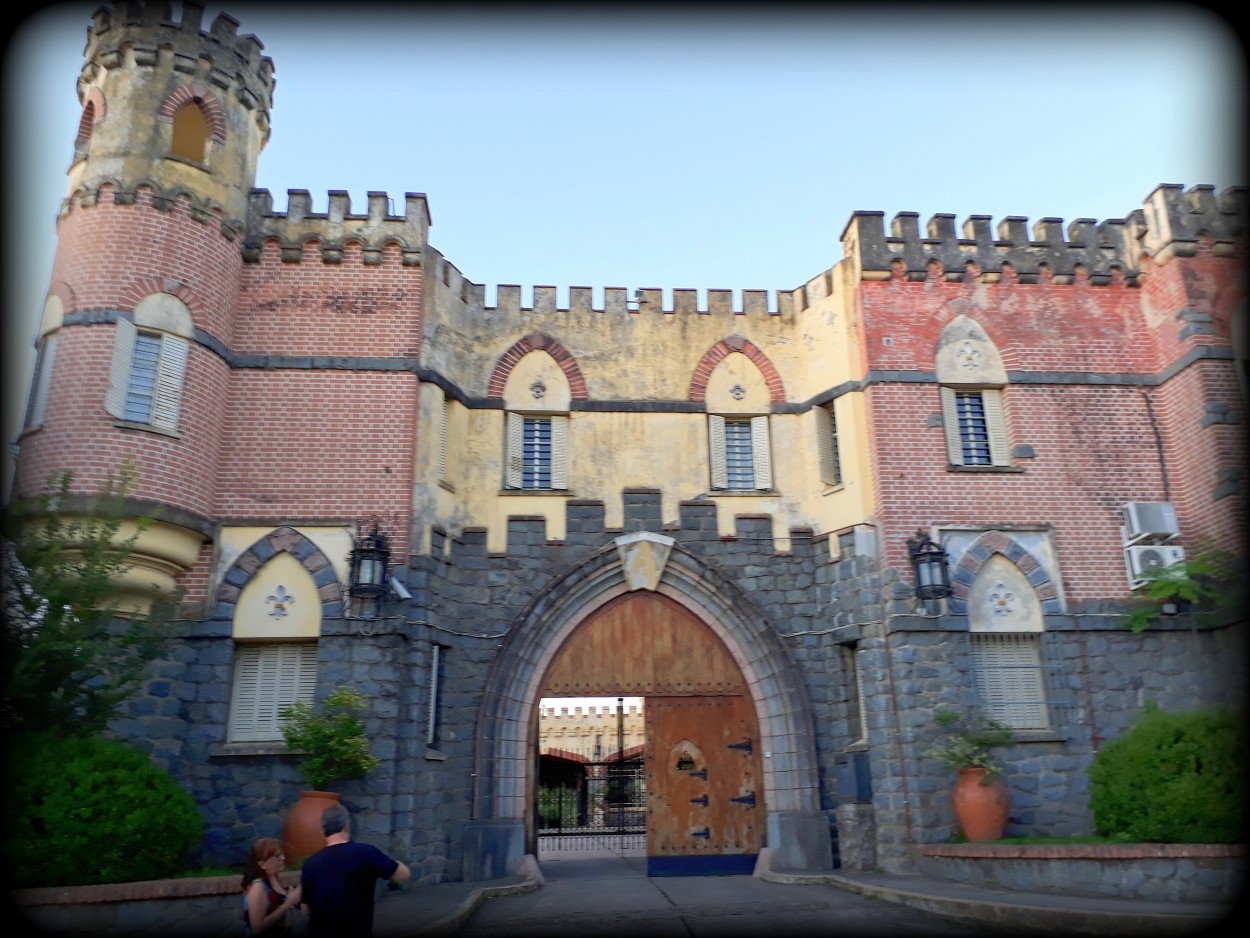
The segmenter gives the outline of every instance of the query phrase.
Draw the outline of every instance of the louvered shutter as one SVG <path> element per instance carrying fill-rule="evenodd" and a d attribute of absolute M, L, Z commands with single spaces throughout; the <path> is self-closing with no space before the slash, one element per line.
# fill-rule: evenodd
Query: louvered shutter
<path fill-rule="evenodd" d="M 45 410 L 56 347 L 56 335 L 53 333 L 46 336 L 40 344 L 36 365 L 30 400 L 24 425 L 27 428 L 39 427 L 43 424 Z"/>
<path fill-rule="evenodd" d="M 1001 391 L 994 389 L 986 389 L 981 392 L 989 440 L 992 466 L 1011 466 L 1010 450 L 1007 439 Z"/>
<path fill-rule="evenodd" d="M 153 426 L 172 431 L 176 429 L 189 346 L 185 339 L 166 335 L 162 337 L 151 422 Z"/>
<path fill-rule="evenodd" d="M 447 479 L 447 455 L 450 401 L 445 399 L 443 404 L 439 438 L 438 463 L 438 478 Z"/>
<path fill-rule="evenodd" d="M 506 419 L 505 487 L 511 489 L 520 489 L 523 484 L 523 446 L 524 420 L 522 416 L 508 411 Z"/>
<path fill-rule="evenodd" d="M 838 481 L 833 442 L 833 430 L 832 425 L 833 417 L 832 410 L 817 406 L 813 411 L 815 417 L 820 479 L 826 485 L 836 485 Z"/>
<path fill-rule="evenodd" d="M 229 740 L 235 742 L 258 741 L 278 741 L 282 739 L 280 715 L 296 701 L 312 704 L 315 698 L 317 645 L 313 643 L 287 643 L 281 644 L 243 646 L 239 650 L 236 662 L 229 732 Z"/>
<path fill-rule="evenodd" d="M 972 635 L 972 656 L 978 693 L 991 716 L 1016 729 L 1049 729 L 1037 635 L 1025 633 L 983 633 Z"/>
<path fill-rule="evenodd" d="M 725 422 L 723 417 L 718 415 L 708 415 L 709 439 L 709 453 L 711 473 L 711 486 L 713 490 L 726 489 L 728 484 L 728 477 L 725 453 Z"/>
<path fill-rule="evenodd" d="M 942 412 L 948 455 L 948 464 L 953 465 L 964 465 L 964 460 L 955 389 L 944 386 L 940 388 Z"/>
<path fill-rule="evenodd" d="M 106 412 L 119 419 L 124 419 L 134 347 L 137 331 L 131 320 L 119 317 L 116 322 L 115 340 L 109 375 L 109 385 L 105 400 Z"/>
<path fill-rule="evenodd" d="M 754 483 L 756 489 L 770 490 L 774 487 L 771 465 L 769 428 L 769 416 L 758 416 L 751 419 Z"/>
<path fill-rule="evenodd" d="M 857 695 L 857 704 L 860 727 L 860 739 L 866 740 L 868 736 L 868 727 L 866 701 L 864 696 L 862 668 L 859 649 L 854 648 L 851 657 Z"/>
<path fill-rule="evenodd" d="M 550 419 L 551 439 L 551 489 L 564 490 L 568 488 L 568 452 L 569 418 L 564 416 L 554 416 Z"/>

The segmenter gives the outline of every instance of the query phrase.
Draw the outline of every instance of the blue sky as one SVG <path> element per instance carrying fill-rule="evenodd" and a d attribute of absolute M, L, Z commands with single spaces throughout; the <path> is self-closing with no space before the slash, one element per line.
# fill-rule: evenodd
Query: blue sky
<path fill-rule="evenodd" d="M 1195 6 L 1179 4 L 862 5 L 737 7 L 504 6 L 395 4 L 272 5 L 208 4 L 204 24 L 223 8 L 263 41 L 277 75 L 272 139 L 260 159 L 257 185 L 272 190 L 276 209 L 286 209 L 286 189 L 308 189 L 321 212 L 329 189 L 346 189 L 360 211 L 369 190 L 427 193 L 433 221 L 429 240 L 474 282 L 488 284 L 555 285 L 562 304 L 570 285 L 639 287 L 673 288 L 792 289 L 840 260 L 840 233 L 854 210 L 935 214 L 1115 219 L 1133 211 L 1158 183 L 1240 185 L 1245 80 L 1241 46 L 1227 23 Z M 28 383 L 30 342 L 48 283 L 58 209 L 79 114 L 75 85 L 91 11 L 97 3 L 49 6 L 15 27 L 4 52 L 4 101 L 10 258 L 6 279 L 6 442 L 15 439 Z"/>

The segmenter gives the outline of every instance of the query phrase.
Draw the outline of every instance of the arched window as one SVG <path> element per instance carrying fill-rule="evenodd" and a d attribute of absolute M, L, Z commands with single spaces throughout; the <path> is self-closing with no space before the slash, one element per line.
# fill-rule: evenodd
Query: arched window
<path fill-rule="evenodd" d="M 91 138 L 97 117 L 95 101 L 88 101 L 83 109 L 74 144 L 74 156 L 76 160 L 85 158 L 89 151 Z"/>
<path fill-rule="evenodd" d="M 172 120 L 172 137 L 169 155 L 201 163 L 205 162 L 207 143 L 210 130 L 209 120 L 202 106 L 201 99 L 197 97 L 183 104 L 174 112 Z"/>
<path fill-rule="evenodd" d="M 58 332 L 63 320 L 63 306 L 59 297 L 51 295 L 46 302 L 40 328 L 40 335 L 36 345 L 36 357 L 31 388 L 23 429 L 35 429 L 42 426 L 47 398 L 49 393 Z"/>
<path fill-rule="evenodd" d="M 1012 458 L 1008 441 L 1002 401 L 1006 372 L 998 351 L 981 326 L 968 316 L 959 315 L 944 328 L 938 341 L 936 371 L 941 387 L 942 407 L 948 453 L 948 464 L 953 467 L 1012 467 Z"/>
<path fill-rule="evenodd" d="M 171 432 L 176 431 L 190 338 L 193 334 L 193 320 L 189 309 L 177 298 L 169 294 L 157 293 L 145 297 L 135 308 L 133 321 L 119 317 L 110 374 L 110 384 L 106 400 L 106 410 L 114 416 L 129 423 L 146 425 Z"/>

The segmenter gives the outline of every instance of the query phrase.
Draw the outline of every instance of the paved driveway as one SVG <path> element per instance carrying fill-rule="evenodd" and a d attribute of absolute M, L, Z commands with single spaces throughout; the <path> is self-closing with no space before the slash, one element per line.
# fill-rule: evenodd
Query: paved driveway
<path fill-rule="evenodd" d="M 556 936 L 574 938 L 720 938 L 724 936 L 794 938 L 811 935 L 835 936 L 961 936 L 986 934 L 973 925 L 953 923 L 927 912 L 861 896 L 829 885 L 791 885 L 771 883 L 748 876 L 646 878 L 644 856 L 619 856 L 605 852 L 544 859 L 540 864 L 546 884 L 532 893 L 494 898 L 483 903 L 456 934 L 456 938 L 534 938 Z"/>

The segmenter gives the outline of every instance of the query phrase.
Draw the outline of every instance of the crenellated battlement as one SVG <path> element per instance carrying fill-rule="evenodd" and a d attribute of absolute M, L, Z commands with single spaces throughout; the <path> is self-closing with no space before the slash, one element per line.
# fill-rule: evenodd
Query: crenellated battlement
<path fill-rule="evenodd" d="M 559 723 L 563 722 L 578 723 L 588 717 L 609 718 L 615 718 L 617 714 L 617 708 L 615 704 L 576 706 L 571 708 L 567 706 L 540 706 L 540 714 L 543 719 Z M 639 716 L 641 711 L 638 705 L 631 705 L 623 708 L 626 716 Z"/>
<path fill-rule="evenodd" d="M 947 279 L 963 278 L 966 264 L 977 264 L 980 274 L 1001 274 L 1005 267 L 1026 283 L 1042 274 L 1069 279 L 1082 270 L 1093 284 L 1110 282 L 1119 274 L 1132 283 L 1138 272 L 1143 254 L 1163 263 L 1173 254 L 1182 256 L 1194 253 L 1199 240 L 1208 239 L 1217 250 L 1231 250 L 1233 241 L 1245 235 L 1245 189 L 1232 187 L 1217 197 L 1212 186 L 1196 186 L 1186 192 L 1176 185 L 1162 185 L 1147 199 L 1144 210 L 1136 210 L 1124 219 L 1097 220 L 1079 217 L 1065 226 L 1062 218 L 1045 217 L 1029 226 L 1026 216 L 1007 216 L 991 231 L 991 216 L 969 215 L 957 234 L 954 214 L 932 215 L 922 237 L 917 212 L 899 212 L 892 221 L 889 236 L 884 231 L 884 212 L 856 211 L 843 232 L 842 243 L 847 256 L 855 258 L 864 279 L 881 279 L 899 270 L 909 279 L 925 279 L 933 262 L 940 264 Z"/>
<path fill-rule="evenodd" d="M 168 2 L 131 0 L 124 4 L 100 6 L 93 14 L 93 25 L 88 27 L 83 69 L 78 84 L 80 101 L 100 68 L 114 70 L 130 59 L 137 66 L 156 67 L 162 55 L 171 55 L 173 70 L 193 75 L 201 71 L 201 60 L 206 60 L 207 71 L 203 74 L 209 84 L 225 91 L 231 91 L 248 110 L 259 109 L 261 123 L 267 130 L 275 83 L 272 59 L 262 55 L 263 45 L 255 35 L 237 35 L 238 21 L 224 12 L 216 15 L 207 33 L 200 29 L 205 5 L 195 0 L 183 0 L 181 22 L 172 20 Z"/>
<path fill-rule="evenodd" d="M 298 264 L 308 241 L 319 241 L 323 263 L 339 263 L 342 259 L 344 246 L 351 241 L 361 243 L 365 263 L 379 263 L 384 245 L 395 243 L 401 248 L 404 265 L 419 266 L 430 222 L 426 196 L 422 193 L 405 193 L 404 215 L 393 214 L 390 209 L 391 200 L 385 192 L 369 192 L 367 210 L 364 214 L 352 214 L 349 192 L 332 189 L 328 194 L 328 210 L 323 213 L 312 212 L 312 195 L 306 190 L 288 190 L 288 208 L 286 212 L 274 212 L 272 197 L 268 189 L 253 189 L 249 194 L 243 252 L 245 261 L 258 262 L 263 242 L 276 238 L 280 242 L 282 261 Z"/>

